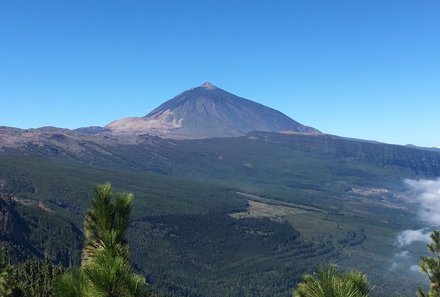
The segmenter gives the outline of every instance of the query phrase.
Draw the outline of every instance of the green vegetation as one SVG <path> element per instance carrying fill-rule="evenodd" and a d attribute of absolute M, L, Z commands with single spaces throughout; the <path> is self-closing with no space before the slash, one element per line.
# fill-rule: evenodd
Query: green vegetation
<path fill-rule="evenodd" d="M 54 291 L 55 284 L 65 270 L 62 266 L 55 265 L 49 262 L 44 262 L 37 260 L 27 260 L 20 264 L 15 265 L 11 265 L 4 249 L 0 249 L 0 296 L 9 297 L 58 297 Z"/>
<path fill-rule="evenodd" d="M 279 217 L 280 221 L 261 218 L 233 219 L 229 214 L 247 211 L 249 196 L 236 193 L 243 192 L 227 186 L 147 173 L 120 171 L 93 167 L 66 161 L 31 158 L 10 158 L 0 157 L 0 179 L 4 181 L 4 190 L 25 201 L 35 201 L 35 205 L 27 205 L 17 202 L 15 207 L 21 213 L 35 213 L 21 223 L 25 228 L 39 234 L 27 247 L 38 247 L 39 253 L 32 254 L 43 259 L 47 242 L 52 242 L 54 247 L 48 255 L 59 256 L 50 260 L 60 263 L 77 265 L 81 248 L 82 236 L 69 243 L 77 253 L 59 251 L 64 239 L 50 240 L 44 236 L 52 237 L 51 224 L 61 226 L 61 222 L 73 222 L 74 230 L 79 230 L 84 220 L 83 214 L 90 205 L 89 188 L 109 178 L 117 191 L 123 189 L 134 193 L 132 222 L 127 234 L 131 249 L 131 257 L 137 271 L 145 275 L 152 288 L 166 296 L 179 296 L 187 294 L 216 297 L 229 292 L 227 296 L 258 294 L 262 296 L 288 296 L 291 289 L 303 274 L 320 263 L 335 262 L 346 268 L 365 270 L 383 291 L 378 295 L 400 290 L 402 281 L 416 288 L 416 282 L 391 275 L 384 263 L 394 254 L 393 237 L 399 229 L 417 226 L 407 218 L 413 215 L 406 209 L 382 206 L 382 201 L 393 201 L 394 197 L 390 194 L 364 196 L 347 190 L 355 186 L 347 182 L 343 187 L 333 189 L 325 195 L 327 186 L 320 192 L 303 190 L 307 195 L 307 199 L 293 188 L 279 188 L 268 183 L 266 190 L 252 192 L 263 198 L 264 203 L 296 207 L 305 212 Z M 77 238 L 76 231 L 71 235 L 63 231 L 59 236 Z M 161 228 L 179 230 L 174 232 L 164 233 Z M 16 242 L 17 249 L 26 249 L 26 246 Z M 40 223 L 46 218 L 52 219 L 52 223 Z M 296 234 L 297 239 L 292 241 L 288 234 Z M 48 227 L 39 232 L 39 225 Z M 342 212 L 334 212 L 341 205 Z M 273 230 L 265 237 L 265 230 Z M 321 178 L 315 183 L 321 187 Z M 63 256 L 76 254 L 75 258 Z M 257 227 L 263 232 L 252 231 Z"/>
<path fill-rule="evenodd" d="M 23 263 L 16 266 L 15 277 L 15 282 L 20 289 L 22 290 L 23 294 L 18 296 L 31 297 L 58 297 L 55 293 L 54 289 L 59 277 L 63 274 L 66 269 L 60 265 L 55 265 L 49 262 L 45 262 L 35 259 L 27 260 Z"/>
<path fill-rule="evenodd" d="M 288 136 L 266 133 L 252 133 L 249 137 L 182 141 L 144 138 L 138 145 L 118 145 L 91 149 L 86 143 L 81 154 L 65 154 L 60 150 L 55 154 L 48 145 L 36 145 L 13 151 L 4 150 L 0 155 L 0 192 L 9 194 L 14 202 L 10 209 L 19 232 L 10 232 L 0 241 L 7 246 L 13 260 L 22 262 L 31 256 L 67 266 L 79 264 L 83 238 L 81 230 L 86 210 L 91 206 L 90 187 L 110 179 L 115 191 L 125 190 L 134 193 L 132 219 L 127 234 L 134 269 L 145 276 L 152 289 L 166 296 L 287 296 L 303 274 L 309 272 L 320 263 L 335 262 L 344 270 L 362 269 L 377 286 L 372 296 L 388 296 L 396 291 L 408 295 L 416 290 L 417 281 L 408 276 L 389 271 L 389 259 L 399 250 L 393 245 L 395 236 L 400 230 L 422 228 L 414 217 L 415 210 L 402 202 L 398 194 L 405 189 L 401 179 L 433 176 L 438 173 L 438 153 L 380 144 L 355 142 L 331 137 Z M 249 201 L 257 201 L 275 209 L 282 207 L 285 212 L 268 218 L 252 212 Z M 246 214 L 241 218 L 230 216 L 237 213 Z"/>
<path fill-rule="evenodd" d="M 125 234 L 129 224 L 133 195 L 126 193 L 112 194 L 111 185 L 107 183 L 95 187 L 91 208 L 87 212 L 84 224 L 84 230 L 86 238 L 83 250 L 81 268 L 69 272 L 62 277 L 57 288 L 57 297 L 79 297 L 83 296 L 104 297 L 132 297 L 145 296 L 145 280 L 142 276 L 132 273 L 130 268 L 128 243 L 125 239 Z"/>
<path fill-rule="evenodd" d="M 217 296 L 221 291 L 224 296 L 285 296 L 290 294 L 290 289 L 303 272 L 305 267 L 312 267 L 339 257 L 339 253 L 331 241 L 310 242 L 301 240 L 297 231 L 288 224 L 281 224 L 265 219 L 234 219 L 224 213 L 209 213 L 204 215 L 178 215 L 158 217 L 146 217 L 134 223 L 129 236 L 133 253 L 133 262 L 137 264 L 148 277 L 149 282 L 160 285 L 164 289 L 162 294 L 166 296 Z"/>
<path fill-rule="evenodd" d="M 352 271 L 345 273 L 338 272 L 334 266 L 320 267 L 313 275 L 307 274 L 303 276 L 303 282 L 298 285 L 293 294 L 293 297 L 368 297 L 372 287 L 366 275 L 359 272 Z"/>
<path fill-rule="evenodd" d="M 431 284 L 430 285 L 428 292 L 425 293 L 422 288 L 418 287 L 417 295 L 420 297 L 440 297 L 440 231 L 437 230 L 432 232 L 431 237 L 432 242 L 427 245 L 429 252 L 433 253 L 435 257 L 425 256 L 421 257 L 420 265 L 421 271 L 425 273 L 428 277 Z"/>
<path fill-rule="evenodd" d="M 17 293 L 14 294 L 14 290 L 16 293 L 18 289 L 14 286 L 12 265 L 11 267 L 3 249 L 0 249 L 0 296 L 4 296 L 7 297 L 15 295 L 17 295 Z"/>
<path fill-rule="evenodd" d="M 80 229 L 67 220 L 51 212 L 35 206 L 28 206 L 17 204 L 16 209 L 22 224 L 27 227 L 24 233 L 25 241 L 28 248 L 23 249 L 21 253 L 15 253 L 16 256 L 21 255 L 22 258 L 37 257 L 45 259 L 54 263 L 58 263 L 67 266 L 75 265 L 79 264 L 80 258 L 80 249 L 82 245 L 83 235 Z"/>
<path fill-rule="evenodd" d="M 37 202 L 44 205 L 55 213 L 67 218 L 78 227 L 82 227 L 85 212 L 90 205 L 91 198 L 90 189 L 95 185 L 110 180 L 114 189 L 118 191 L 126 190 L 134 194 L 137 198 L 134 202 L 132 215 L 134 219 L 147 215 L 184 214 L 204 213 L 221 209 L 222 210 L 232 211 L 246 206 L 245 199 L 236 199 L 234 189 L 209 183 L 193 181 L 178 177 L 164 176 L 148 173 L 124 171 L 94 167 L 70 161 L 54 160 L 26 157 L 6 157 L 0 155 L 0 191 L 12 194 L 22 199 Z"/>
<path fill-rule="evenodd" d="M 16 196 L 2 193 L 0 196 L 0 209 L 2 216 L 0 216 L 1 225 L 0 240 L 10 251 L 14 261 L 23 261 L 29 258 L 35 257 L 56 263 L 60 263 L 67 266 L 79 263 L 80 255 L 80 248 L 82 244 L 82 232 L 74 225 L 66 219 L 61 217 L 52 211 L 40 207 L 28 201 L 20 200 Z"/>

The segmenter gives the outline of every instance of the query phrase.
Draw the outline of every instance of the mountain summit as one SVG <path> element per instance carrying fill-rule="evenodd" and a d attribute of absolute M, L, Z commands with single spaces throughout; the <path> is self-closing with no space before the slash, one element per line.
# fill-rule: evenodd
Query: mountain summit
<path fill-rule="evenodd" d="M 310 127 L 304 126 L 278 111 L 247 99 L 239 97 L 217 87 L 211 83 L 205 82 L 201 86 L 190 89 L 165 102 L 144 117 L 135 117 L 120 119 L 109 124 L 105 127 L 116 133 L 133 134 L 147 134 L 154 135 L 164 138 L 187 139 L 196 139 L 222 137 L 232 137 L 245 135 L 252 131 L 261 131 L 287 133 L 322 134 L 317 130 Z"/>

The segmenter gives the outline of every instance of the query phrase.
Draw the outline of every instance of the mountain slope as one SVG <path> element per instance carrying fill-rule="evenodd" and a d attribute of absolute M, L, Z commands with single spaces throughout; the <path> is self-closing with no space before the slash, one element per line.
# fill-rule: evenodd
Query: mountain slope
<path fill-rule="evenodd" d="M 302 125 L 280 112 L 257 103 L 231 94 L 209 83 L 205 83 L 201 86 L 186 91 L 164 103 L 144 117 L 125 118 L 111 123 L 105 127 L 114 132 L 129 134 L 149 134 L 165 138 L 190 139 L 243 136 L 252 131 L 295 133 L 312 134 L 321 134 L 318 130 Z"/>
<path fill-rule="evenodd" d="M 65 148 L 48 149 L 46 143 L 37 154 L 38 145 L 27 155 L 21 155 L 24 151 L 9 155 L 7 150 L 0 154 L 0 190 L 17 197 L 17 201 L 45 206 L 38 217 L 52 214 L 67 217 L 80 228 L 84 211 L 88 207 L 90 186 L 109 179 L 116 189 L 135 193 L 132 225 L 128 234 L 134 263 L 153 286 L 165 290 L 164 296 L 198 296 L 217 297 L 228 292 L 227 296 L 269 296 L 286 297 L 303 272 L 322 263 L 332 261 L 365 271 L 382 281 L 389 267 L 383 264 L 396 252 L 392 240 L 396 230 L 412 228 L 415 214 L 394 196 L 394 185 L 404 177 L 416 176 L 410 165 L 423 158 L 430 158 L 429 165 L 440 158 L 440 154 L 396 146 L 351 141 L 328 136 L 288 135 L 258 132 L 245 137 L 195 140 L 169 140 L 145 138 L 149 142 L 125 145 L 102 146 L 101 166 L 119 167 L 119 170 L 90 166 L 88 149 L 74 156 L 62 153 Z M 140 170 L 145 169 L 183 177 L 171 177 L 134 172 L 130 164 L 137 163 Z M 255 202 L 273 217 L 268 217 L 251 208 Z M 396 278 L 399 286 L 407 282 L 391 274 L 385 281 L 388 289 L 390 279 Z M 196 182 L 189 179 L 217 181 L 223 185 Z M 34 217 L 26 215 L 34 226 L 41 226 Z M 378 189 L 380 194 L 365 194 Z M 371 165 L 370 158 L 375 156 L 377 160 Z M 43 230 L 39 229 L 34 234 L 41 234 Z"/>
<path fill-rule="evenodd" d="M 324 164 L 328 162 L 332 163 L 332 168 L 360 163 L 380 169 L 396 169 L 405 171 L 404 177 L 418 176 L 432 178 L 440 175 L 440 153 L 436 152 L 402 146 L 348 139 L 329 135 L 291 135 L 263 132 L 252 132 L 242 137 L 181 140 L 174 140 L 145 135 L 133 136 L 110 134 L 84 134 L 69 130 L 53 128 L 44 128 L 29 130 L 0 127 L 0 155 L 21 157 L 31 156 L 61 160 L 70 160 L 97 167 L 138 171 L 148 171 L 168 175 L 183 176 L 213 181 L 238 181 L 244 178 L 256 183 L 255 176 L 249 177 L 249 172 L 262 173 L 261 182 L 270 180 L 277 181 L 280 177 L 267 177 L 269 171 L 276 175 L 284 170 L 293 171 L 298 170 L 289 166 L 286 160 L 295 159 L 305 159 L 304 167 L 321 174 L 330 170 Z M 255 166 L 251 169 L 242 164 L 252 162 Z M 320 169 L 310 165 L 316 163 Z M 395 176 L 402 179 L 402 173 Z M 256 170 L 263 166 L 266 170 Z"/>

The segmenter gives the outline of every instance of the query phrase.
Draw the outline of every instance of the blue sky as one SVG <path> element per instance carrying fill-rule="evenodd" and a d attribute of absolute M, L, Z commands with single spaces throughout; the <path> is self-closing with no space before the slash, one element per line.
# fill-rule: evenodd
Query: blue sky
<path fill-rule="evenodd" d="M 113 120 L 129 116 L 143 116 L 164 101 L 185 90 L 209 81 L 230 92 L 280 110 L 297 121 L 331 134 L 393 143 L 440 147 L 440 1 L 334 0 L 269 1 L 249 0 L 188 1 L 175 0 L 139 1 L 25 1 L 0 1 L 0 125 L 28 128 L 48 125 L 71 128 L 94 125 L 105 125 Z"/>

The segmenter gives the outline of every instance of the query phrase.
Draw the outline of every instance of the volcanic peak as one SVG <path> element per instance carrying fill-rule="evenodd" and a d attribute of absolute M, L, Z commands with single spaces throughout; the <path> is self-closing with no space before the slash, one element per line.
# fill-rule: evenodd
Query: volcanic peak
<path fill-rule="evenodd" d="M 211 90 L 218 89 L 218 87 L 217 87 L 213 84 L 209 82 L 207 82 L 203 83 L 200 87 L 202 87 L 206 89 Z"/>
<path fill-rule="evenodd" d="M 278 111 L 253 101 L 239 97 L 215 86 L 211 83 L 205 82 L 201 86 L 190 89 L 165 102 L 145 116 L 138 118 L 127 118 L 115 121 L 105 127 L 113 132 L 133 135 L 146 134 L 167 138 L 184 139 L 194 139 L 243 136 L 252 131 L 260 131 L 284 133 L 321 134 L 321 132 L 313 128 L 304 126 Z"/>

